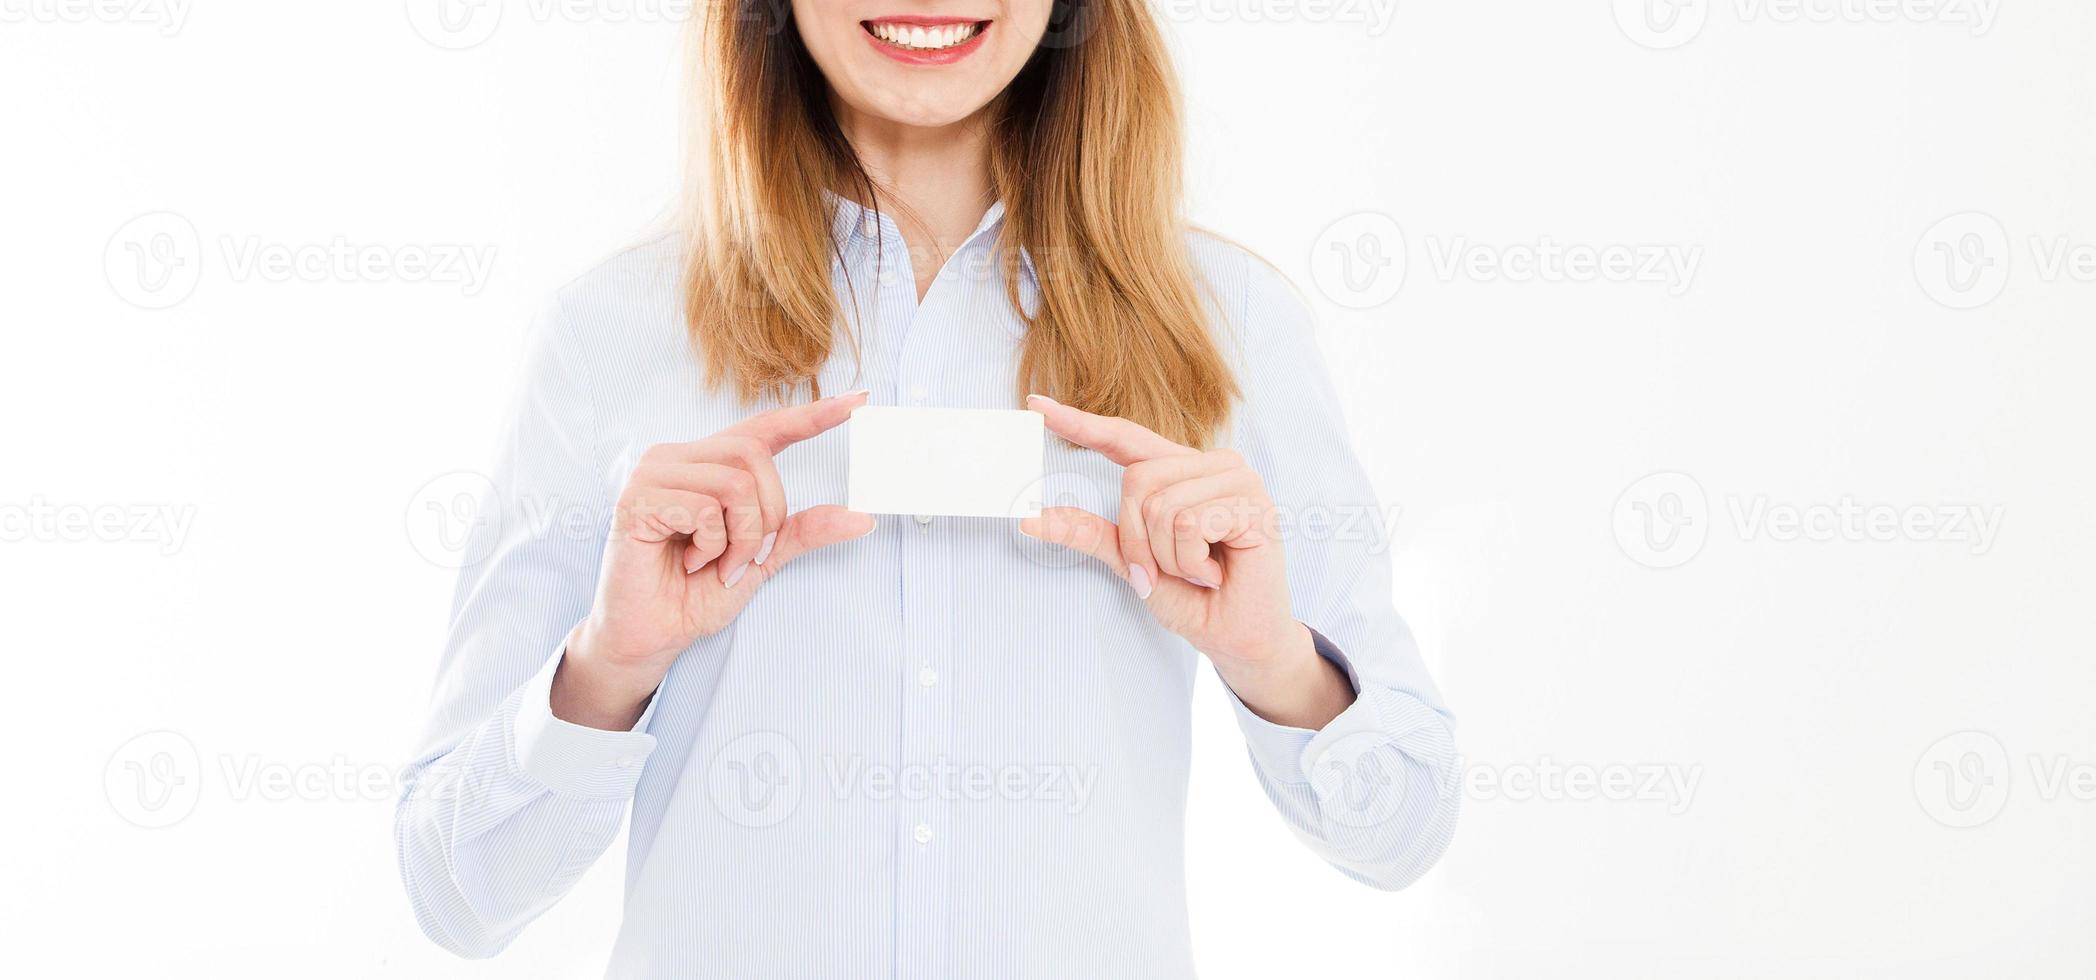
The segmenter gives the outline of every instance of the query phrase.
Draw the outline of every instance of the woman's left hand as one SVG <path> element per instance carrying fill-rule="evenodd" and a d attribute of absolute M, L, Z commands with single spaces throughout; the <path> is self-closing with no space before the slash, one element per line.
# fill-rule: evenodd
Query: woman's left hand
<path fill-rule="evenodd" d="M 1085 552 L 1122 574 L 1160 623 L 1206 655 L 1245 704 L 1270 721 L 1313 729 L 1322 727 L 1355 699 L 1351 684 L 1335 666 L 1317 653 L 1308 628 L 1292 615 L 1279 521 L 1259 475 L 1232 449 L 1202 451 L 1175 443 L 1133 421 L 1091 414 L 1035 394 L 1028 403 L 1062 439 L 1097 451 L 1124 468 L 1119 525 L 1079 508 L 1051 507 L 1020 525 L 1029 536 Z"/>

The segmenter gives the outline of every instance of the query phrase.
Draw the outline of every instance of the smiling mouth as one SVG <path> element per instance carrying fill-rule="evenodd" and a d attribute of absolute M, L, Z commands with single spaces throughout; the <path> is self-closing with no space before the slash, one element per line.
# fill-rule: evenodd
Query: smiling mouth
<path fill-rule="evenodd" d="M 958 19 L 927 20 L 912 18 L 861 21 L 862 30 L 884 47 L 901 52 L 928 54 L 957 51 L 980 38 L 990 25 L 990 21 Z"/>

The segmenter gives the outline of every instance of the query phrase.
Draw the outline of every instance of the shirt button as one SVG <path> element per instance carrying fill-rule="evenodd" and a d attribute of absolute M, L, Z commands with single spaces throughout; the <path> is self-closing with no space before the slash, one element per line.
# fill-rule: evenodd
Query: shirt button
<path fill-rule="evenodd" d="M 862 220 L 862 230 L 865 235 L 871 237 L 878 237 L 880 229 L 877 217 L 871 214 L 867 214 Z"/>
<path fill-rule="evenodd" d="M 920 844 L 929 844 L 933 838 L 933 833 L 931 828 L 927 824 L 921 823 L 915 827 L 913 836 L 916 842 Z"/>
<path fill-rule="evenodd" d="M 926 401 L 928 394 L 927 389 L 922 385 L 913 385 L 909 390 L 909 394 L 910 400 L 914 403 L 921 404 Z"/>
<path fill-rule="evenodd" d="M 918 514 L 913 516 L 917 523 L 921 525 L 929 525 L 933 519 L 932 515 L 926 514 Z"/>
<path fill-rule="evenodd" d="M 928 665 L 920 668 L 916 678 L 921 687 L 929 688 L 935 686 L 938 681 L 938 673 Z"/>

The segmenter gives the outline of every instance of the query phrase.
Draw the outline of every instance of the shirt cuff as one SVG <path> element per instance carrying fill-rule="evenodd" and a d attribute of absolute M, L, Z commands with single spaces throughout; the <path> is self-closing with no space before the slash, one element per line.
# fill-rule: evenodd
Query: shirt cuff
<path fill-rule="evenodd" d="M 1445 729 L 1443 721 L 1433 709 L 1401 691 L 1364 683 L 1349 659 L 1330 640 L 1312 628 L 1314 649 L 1344 672 L 1356 693 L 1356 701 L 1318 731 L 1276 724 L 1258 716 L 1225 683 L 1256 768 L 1270 779 L 1293 785 L 1311 785 L 1320 781 L 1320 768 L 1343 770 L 1358 758 L 1382 746 L 1394 744 L 1422 728 Z"/>
<path fill-rule="evenodd" d="M 561 797 L 589 800 L 630 798 L 657 740 L 646 732 L 657 702 L 653 696 L 633 728 L 624 732 L 602 731 L 555 718 L 550 707 L 550 686 L 566 652 L 562 648 L 522 687 L 514 727 L 514 756 L 520 771 Z"/>
<path fill-rule="evenodd" d="M 1318 731 L 1277 724 L 1261 717 L 1246 705 L 1226 681 L 1223 685 L 1235 710 L 1252 758 L 1259 771 L 1276 780 L 1291 784 L 1307 784 L 1309 779 L 1300 762 L 1306 748 L 1317 735 Z M 1347 660 L 1327 638 L 1311 628 L 1314 647 L 1318 653 L 1338 666 L 1347 674 L 1357 693 L 1356 703 L 1327 725 L 1336 724 L 1359 705 L 1360 687 Z"/>

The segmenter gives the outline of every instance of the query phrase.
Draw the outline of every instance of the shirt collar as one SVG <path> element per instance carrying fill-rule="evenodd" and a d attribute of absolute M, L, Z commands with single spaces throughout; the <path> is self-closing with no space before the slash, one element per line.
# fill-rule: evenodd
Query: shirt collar
<path fill-rule="evenodd" d="M 901 242 L 900 232 L 891 217 L 826 189 L 822 195 L 831 212 L 832 237 L 841 251 L 859 245 L 887 242 Z M 978 238 L 998 231 L 1002 226 L 1006 212 L 1006 204 L 1001 199 L 993 202 L 962 247 L 966 248 Z M 1021 248 L 1018 253 L 1021 275 L 1034 285 L 1038 285 L 1037 273 L 1031 255 Z"/>

